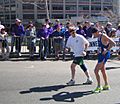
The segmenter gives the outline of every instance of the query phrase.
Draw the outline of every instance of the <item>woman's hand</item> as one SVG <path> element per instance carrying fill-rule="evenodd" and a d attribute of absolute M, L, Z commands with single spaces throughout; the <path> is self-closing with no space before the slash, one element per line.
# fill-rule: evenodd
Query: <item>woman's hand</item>
<path fill-rule="evenodd" d="M 109 51 L 105 50 L 101 53 L 104 55 Z"/>

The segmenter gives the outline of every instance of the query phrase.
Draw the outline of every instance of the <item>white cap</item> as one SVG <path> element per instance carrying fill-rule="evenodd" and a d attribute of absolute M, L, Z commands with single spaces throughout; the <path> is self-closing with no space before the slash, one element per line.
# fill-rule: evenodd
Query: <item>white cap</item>
<path fill-rule="evenodd" d="M 0 25 L 0 32 L 1 30 L 2 29 L 6 28 L 2 25 Z"/>
<path fill-rule="evenodd" d="M 91 22 L 90 24 L 93 26 L 94 26 L 94 23 Z"/>
<path fill-rule="evenodd" d="M 111 31 L 116 31 L 116 29 L 114 28 L 112 28 Z"/>
<path fill-rule="evenodd" d="M 16 20 L 17 22 L 21 22 L 21 20 L 17 18 Z"/>
<path fill-rule="evenodd" d="M 111 25 L 112 27 L 112 23 L 108 22 L 107 25 Z"/>

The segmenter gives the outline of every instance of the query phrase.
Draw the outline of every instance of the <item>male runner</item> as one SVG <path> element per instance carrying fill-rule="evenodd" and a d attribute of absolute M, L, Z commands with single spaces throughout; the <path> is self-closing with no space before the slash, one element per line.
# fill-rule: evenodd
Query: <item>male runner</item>
<path fill-rule="evenodd" d="M 89 43 L 82 35 L 78 35 L 76 32 L 76 30 L 74 26 L 70 26 L 72 27 L 69 27 L 69 31 L 71 35 L 68 39 L 66 46 L 66 48 L 67 46 L 66 51 L 70 48 L 72 48 L 72 50 L 74 54 L 74 59 L 71 65 L 71 72 L 72 76 L 71 80 L 66 84 L 69 85 L 74 85 L 75 83 L 75 78 L 74 80 L 75 74 L 75 69 L 76 65 L 79 65 L 84 72 L 87 77 L 87 82 L 86 80 L 85 84 L 92 84 L 93 81 L 89 73 L 89 72 L 84 63 L 83 58 L 86 54 L 86 51 L 89 45 Z"/>

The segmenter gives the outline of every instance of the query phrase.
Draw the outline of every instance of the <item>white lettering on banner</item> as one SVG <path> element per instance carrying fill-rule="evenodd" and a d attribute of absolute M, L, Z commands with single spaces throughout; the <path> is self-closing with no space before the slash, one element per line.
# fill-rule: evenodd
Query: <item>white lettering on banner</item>
<path fill-rule="evenodd" d="M 88 40 L 90 44 L 89 48 L 88 49 L 88 50 L 90 53 L 97 52 L 98 46 L 98 42 L 97 38 L 89 38 Z M 120 46 L 119 38 L 113 38 L 113 40 L 114 40 L 116 44 L 111 50 L 111 51 L 116 52 L 119 50 Z"/>

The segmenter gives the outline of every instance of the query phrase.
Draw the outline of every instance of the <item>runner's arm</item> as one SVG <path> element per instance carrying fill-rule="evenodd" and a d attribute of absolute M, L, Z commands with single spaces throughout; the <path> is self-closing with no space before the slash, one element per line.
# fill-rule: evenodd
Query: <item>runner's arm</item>
<path fill-rule="evenodd" d="M 108 50 L 109 50 L 117 43 L 114 42 L 112 38 L 108 37 L 107 35 L 103 35 L 103 39 L 104 37 L 105 41 L 109 41 L 109 45 L 107 49 Z"/>

